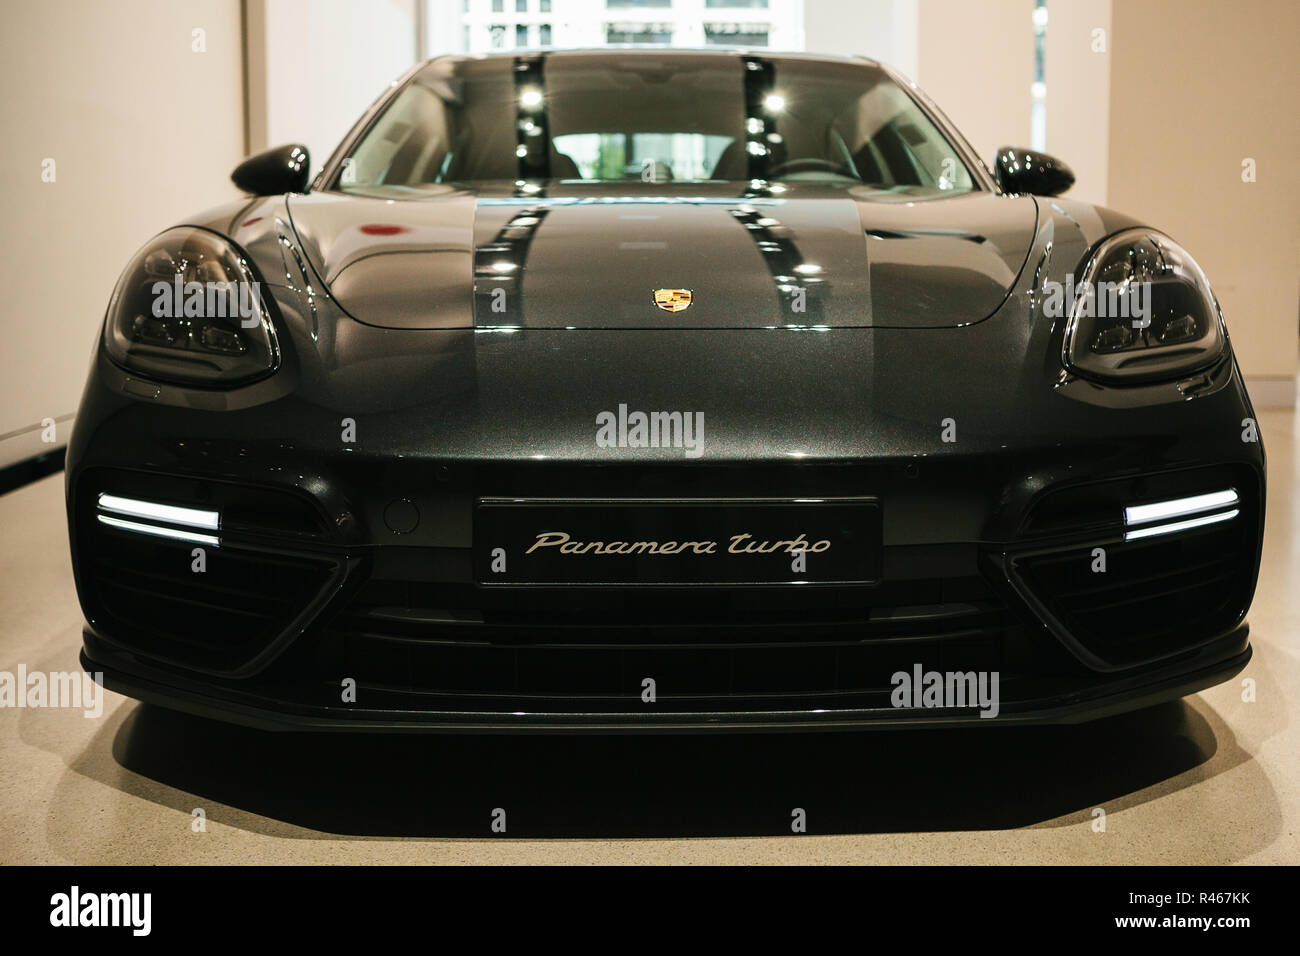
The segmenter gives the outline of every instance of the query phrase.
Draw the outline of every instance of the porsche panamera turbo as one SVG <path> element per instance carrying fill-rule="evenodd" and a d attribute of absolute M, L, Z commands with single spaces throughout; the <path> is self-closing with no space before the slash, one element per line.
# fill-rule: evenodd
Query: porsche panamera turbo
<path fill-rule="evenodd" d="M 433 59 L 381 96 L 309 185 L 306 150 L 292 146 L 248 160 L 234 175 L 252 198 L 196 216 L 152 239 L 128 265 L 110 302 L 68 455 L 67 502 L 78 591 L 87 620 L 83 664 L 122 693 L 200 713 L 272 728 L 640 730 L 950 725 L 1081 720 L 1189 693 L 1237 674 L 1251 656 L 1244 619 L 1258 570 L 1264 503 L 1263 450 L 1217 302 L 1195 259 L 1153 225 L 1058 196 L 1070 183 L 1064 164 L 1023 150 L 1001 150 L 992 176 L 939 111 L 908 83 L 873 61 L 744 52 L 610 51 Z M 972 707 L 896 707 L 897 673 L 998 674 L 999 717 L 985 722 Z M 258 289 L 256 315 L 159 307 L 159 284 Z M 1107 315 L 1089 296 L 1055 292 L 1106 283 L 1146 293 L 1141 317 Z"/>

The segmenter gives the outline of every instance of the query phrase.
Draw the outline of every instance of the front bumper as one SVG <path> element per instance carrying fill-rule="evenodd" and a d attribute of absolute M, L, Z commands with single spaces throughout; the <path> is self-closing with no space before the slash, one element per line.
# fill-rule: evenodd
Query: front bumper
<path fill-rule="evenodd" d="M 106 687 L 146 701 L 268 729 L 333 730 L 599 731 L 832 729 L 1077 722 L 1178 697 L 1229 679 L 1251 656 L 1245 616 L 1257 569 L 1262 489 L 1253 470 L 1240 462 L 1057 485 L 1036 496 L 1007 541 L 904 543 L 896 538 L 920 533 L 896 519 L 917 476 L 872 480 L 896 526 L 883 545 L 882 580 L 869 585 L 567 586 L 486 586 L 476 581 L 471 548 L 340 542 L 322 513 L 279 489 L 107 467 L 80 468 L 69 476 L 79 590 L 87 616 L 83 667 L 103 674 Z M 108 493 L 213 508 L 227 519 L 201 573 L 193 571 L 194 542 L 143 535 L 97 522 L 99 496 Z M 1239 513 L 1232 521 L 1127 543 L 1114 502 L 1166 500 L 1234 487 Z M 893 676 L 917 667 L 924 672 L 997 675 L 1001 687 L 991 719 L 974 706 L 893 706 Z M 1106 573 L 1091 573 L 1098 548 L 1107 553 Z M 642 696 L 646 677 L 657 683 L 653 700 Z"/>
<path fill-rule="evenodd" d="M 473 710 L 404 712 L 391 710 L 299 705 L 246 693 L 231 692 L 164 672 L 116 670 L 81 653 L 81 664 L 87 672 L 101 675 L 104 687 L 137 700 L 196 715 L 268 731 L 332 732 L 633 733 L 813 731 L 1067 724 L 1089 721 L 1176 699 L 1229 680 L 1249 663 L 1248 625 L 1243 624 L 1195 661 L 1092 688 L 1043 698 L 989 720 L 968 714 L 894 710 L 885 708 L 691 712 L 664 710 L 645 712 L 509 713 Z M 87 633 L 88 646 L 95 635 Z"/>

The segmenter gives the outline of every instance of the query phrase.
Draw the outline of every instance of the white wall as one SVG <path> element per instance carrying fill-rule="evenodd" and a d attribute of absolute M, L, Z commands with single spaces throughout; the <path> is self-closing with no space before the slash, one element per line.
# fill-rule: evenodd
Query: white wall
<path fill-rule="evenodd" d="M 804 0 L 806 50 L 812 52 L 843 55 L 863 55 L 886 63 L 915 80 L 917 70 L 917 56 L 918 0 Z"/>
<path fill-rule="evenodd" d="M 0 236 L 0 302 L 4 303 L 3 373 L 0 377 L 0 467 L 50 448 L 40 442 L 40 421 L 58 419 L 57 444 L 63 444 L 84 382 L 87 364 L 112 288 L 129 257 L 156 232 L 189 215 L 239 195 L 227 177 L 244 152 L 239 5 L 235 0 L 192 0 L 183 5 L 163 0 L 117 0 L 110 4 L 45 0 L 6 5 L 0 51 L 0 126 L 6 133 L 0 156 L 5 220 Z M 206 52 L 193 52 L 192 30 L 203 29 Z M 54 159 L 54 182 L 42 182 L 42 162 Z"/>
<path fill-rule="evenodd" d="M 417 51 L 417 0 L 248 0 L 250 72 L 249 139 L 251 152 L 292 142 L 306 144 L 311 155 L 313 176 L 357 119 L 377 97 L 415 62 Z"/>
<path fill-rule="evenodd" d="M 1102 204 L 1107 204 L 1109 167 L 1111 0 L 1071 0 L 1063 2 L 1049 0 L 1045 58 L 1046 106 L 1046 151 L 1064 160 L 1076 174 L 1076 183 L 1068 196 Z"/>
<path fill-rule="evenodd" d="M 425 48 L 429 57 L 452 53 L 465 52 L 468 48 L 465 28 L 462 21 L 464 16 L 462 0 L 422 0 L 426 5 L 426 16 L 425 20 L 426 34 Z"/>
<path fill-rule="evenodd" d="M 987 0 L 978 3 L 967 0 L 919 0 L 917 82 L 968 138 L 987 166 L 1000 145 L 1029 145 L 1034 60 L 1032 22 L 1033 0 Z"/>
<path fill-rule="evenodd" d="M 1241 0 L 1227 5 L 1200 0 L 1193 6 L 1179 0 L 1128 0 L 1114 5 L 1111 38 L 1109 204 L 1157 225 L 1187 247 L 1207 273 L 1224 310 L 1237 354 L 1256 404 L 1293 404 L 1297 366 L 1297 318 L 1300 313 L 1300 193 L 1296 187 L 1296 159 L 1300 152 L 1296 98 L 1300 88 L 1300 64 L 1296 39 L 1300 34 L 1300 5 L 1290 0 Z M 1256 182 L 1242 182 L 1242 162 L 1248 158 L 1256 162 Z"/>

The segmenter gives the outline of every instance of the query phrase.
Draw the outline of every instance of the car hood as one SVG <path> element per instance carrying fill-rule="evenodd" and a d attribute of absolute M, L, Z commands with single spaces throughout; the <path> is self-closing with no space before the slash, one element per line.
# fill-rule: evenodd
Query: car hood
<path fill-rule="evenodd" d="M 475 188 L 373 189 L 364 194 L 317 193 L 289 198 L 292 225 L 312 265 L 341 308 L 359 321 L 373 326 L 410 329 L 489 328 L 649 329 L 827 327 L 957 327 L 977 322 L 994 313 L 1014 287 L 1033 241 L 1038 212 L 1034 199 L 977 192 L 956 195 L 878 190 L 863 186 L 792 184 L 779 193 L 746 190 L 743 184 L 620 184 L 556 184 L 526 196 L 512 186 Z M 656 304 L 658 290 L 686 290 L 690 303 L 674 312 Z M 680 293 L 670 299 L 680 307 L 688 298 Z"/>

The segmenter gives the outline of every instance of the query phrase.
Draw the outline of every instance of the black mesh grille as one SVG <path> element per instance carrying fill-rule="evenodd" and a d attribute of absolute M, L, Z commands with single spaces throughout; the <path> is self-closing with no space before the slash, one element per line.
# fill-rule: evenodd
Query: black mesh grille
<path fill-rule="evenodd" d="M 888 695 L 892 673 L 919 665 L 926 669 L 1000 671 L 1008 678 L 1035 667 L 1027 662 L 1044 652 L 1043 641 L 1029 642 L 1020 624 L 980 578 L 896 582 L 869 589 L 608 589 L 585 592 L 510 591 L 373 580 L 325 630 L 316 655 L 322 681 L 336 686 L 343 675 L 369 690 L 422 696 L 426 707 L 498 710 L 517 702 L 524 709 L 632 709 L 638 706 L 645 678 L 654 678 L 658 702 L 678 709 L 763 708 L 863 705 L 862 697 Z"/>
<path fill-rule="evenodd" d="M 1107 572 L 1093 573 L 1091 550 L 1067 552 L 1025 561 L 1025 577 L 1036 594 L 1045 595 L 1047 606 L 1085 647 L 1110 664 L 1128 664 L 1176 653 L 1218 634 L 1235 624 L 1246 604 L 1253 575 L 1249 555 L 1243 553 L 1240 527 L 1213 526 L 1163 538 L 1147 539 L 1107 548 Z"/>
<path fill-rule="evenodd" d="M 1094 545 L 1073 544 L 1058 550 L 1015 559 L 1014 571 L 1051 616 L 1088 651 L 1111 666 L 1130 666 L 1173 656 L 1190 650 L 1232 628 L 1243 617 L 1252 597 L 1259 551 L 1258 483 L 1254 476 L 1223 468 L 1180 473 L 1167 483 L 1159 475 L 1095 486 L 1111 518 L 1111 538 L 1122 538 L 1123 505 L 1231 488 L 1240 495 L 1239 514 L 1231 520 L 1166 535 L 1105 543 L 1105 572 L 1095 570 Z M 1087 488 L 1070 492 L 1075 502 L 1089 500 Z"/>
<path fill-rule="evenodd" d="M 192 571 L 191 544 L 106 528 L 92 519 L 83 525 L 83 595 L 93 622 L 114 642 L 145 655 L 212 671 L 232 671 L 252 659 L 292 622 L 320 592 L 333 570 L 330 564 L 223 547 L 207 549 L 205 572 Z"/>

